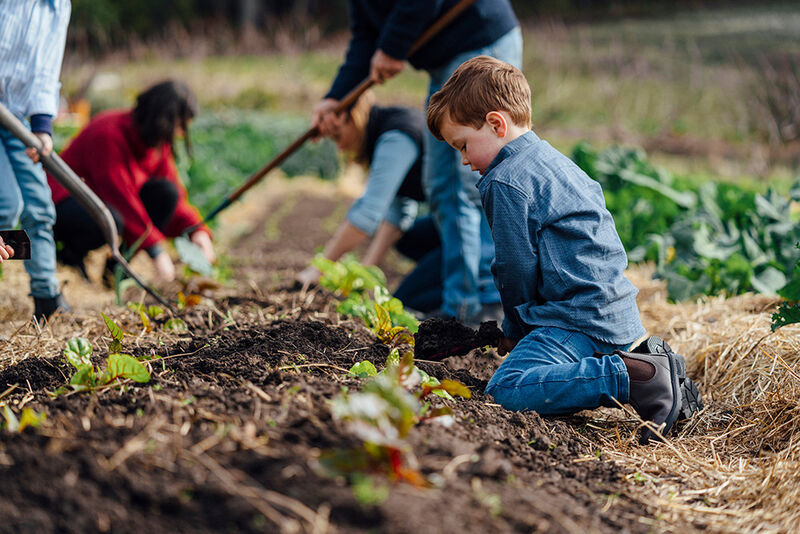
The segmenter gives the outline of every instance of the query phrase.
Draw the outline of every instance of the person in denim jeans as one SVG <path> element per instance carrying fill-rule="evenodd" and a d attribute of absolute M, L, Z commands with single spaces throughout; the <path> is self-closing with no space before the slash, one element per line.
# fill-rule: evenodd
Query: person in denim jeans
<path fill-rule="evenodd" d="M 71 8 L 70 0 L 34 0 L 23 2 L 12 0 L 0 0 L 0 101 L 12 113 L 25 122 L 42 143 L 42 155 L 47 155 L 52 149 L 52 121 L 57 113 L 60 87 L 59 78 Z M 60 293 L 56 276 L 56 251 L 52 229 L 55 219 L 55 213 L 44 171 L 38 161 L 40 156 L 34 149 L 28 149 L 8 131 L 0 126 L 0 229 L 11 229 L 19 222 L 22 229 L 26 230 L 31 240 L 31 259 L 25 261 L 25 267 L 30 277 L 30 287 L 34 302 L 34 316 L 43 320 L 57 310 L 70 311 L 70 307 Z"/>
<path fill-rule="evenodd" d="M 495 243 L 494 271 L 505 314 L 499 354 L 508 356 L 491 379 L 485 391 L 510 410 L 534 410 L 543 415 L 556 415 L 630 402 L 643 419 L 662 426 L 665 434 L 682 414 L 686 418 L 702 406 L 696 389 L 685 373 L 685 361 L 658 338 L 651 338 L 632 352 L 626 350 L 645 333 L 636 303 L 637 290 L 624 275 L 628 260 L 598 183 L 531 130 L 530 88 L 523 74 L 516 67 L 487 56 L 480 56 L 463 63 L 430 101 L 426 119 L 431 133 L 460 152 L 463 164 L 482 175 L 477 185 Z M 648 441 L 653 430 L 646 428 L 641 440 Z"/>
<path fill-rule="evenodd" d="M 437 19 L 459 0 L 349 0 L 352 36 L 345 61 L 325 98 L 313 109 L 312 122 L 324 136 L 336 127 L 335 118 L 330 112 L 344 95 L 369 75 L 375 83 L 382 83 L 402 71 L 406 59 L 414 67 L 428 72 L 430 76 L 429 95 L 437 90 L 461 62 L 481 54 L 489 54 L 521 66 L 522 46 L 521 32 L 509 0 L 478 0 L 409 58 L 408 52 L 415 40 Z M 457 154 L 447 146 L 426 134 L 423 182 L 442 243 L 441 266 L 443 288 L 441 309 L 437 315 L 452 316 L 473 325 L 487 319 L 497 318 L 499 294 L 489 281 L 491 257 L 483 257 L 481 253 L 491 241 L 491 234 L 474 188 L 478 175 L 460 168 Z"/>

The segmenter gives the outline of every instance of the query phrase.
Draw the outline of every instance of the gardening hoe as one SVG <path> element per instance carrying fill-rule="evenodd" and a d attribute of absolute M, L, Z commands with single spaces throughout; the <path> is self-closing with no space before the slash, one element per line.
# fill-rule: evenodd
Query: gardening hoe
<path fill-rule="evenodd" d="M 90 214 L 100 227 L 111 250 L 112 256 L 133 280 L 143 289 L 160 303 L 175 313 L 175 308 L 145 283 L 142 278 L 133 271 L 119 250 L 117 244 L 119 240 L 117 229 L 113 217 L 104 203 L 97 197 L 59 156 L 54 151 L 46 156 L 39 156 L 43 165 Z M 40 140 L 29 130 L 4 106 L 0 103 L 0 125 L 9 131 L 28 147 L 39 150 L 41 146 Z"/>
<path fill-rule="evenodd" d="M 195 230 L 200 226 L 213 220 L 218 214 L 229 206 L 264 177 L 268 173 L 282 163 L 308 140 L 318 135 L 317 127 L 312 127 L 279 154 L 275 158 L 254 174 L 240 187 L 226 198 L 204 218 L 203 222 L 188 229 L 187 234 Z M 427 43 L 434 36 L 477 0 L 462 0 L 446 12 L 438 19 L 414 42 L 407 55 L 411 56 Z M 368 89 L 375 83 L 370 78 L 366 78 L 343 98 L 332 112 L 338 114 L 347 109 Z"/>

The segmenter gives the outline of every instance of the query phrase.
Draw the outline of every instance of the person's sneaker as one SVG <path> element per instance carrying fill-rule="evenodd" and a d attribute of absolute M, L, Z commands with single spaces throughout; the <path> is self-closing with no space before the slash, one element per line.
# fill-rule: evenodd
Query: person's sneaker
<path fill-rule="evenodd" d="M 661 338 L 657 336 L 650 336 L 637 346 L 630 351 L 641 354 L 674 354 L 680 369 L 680 383 L 682 395 L 679 416 L 679 420 L 685 420 L 690 418 L 696 413 L 703 409 L 704 406 L 700 392 L 696 385 L 686 374 L 686 366 L 685 359 L 682 355 L 675 353 L 669 345 Z"/>
<path fill-rule="evenodd" d="M 55 297 L 45 298 L 34 297 L 34 318 L 40 322 L 42 322 L 50 317 L 54 313 L 57 311 L 64 313 L 72 312 L 72 308 L 67 302 L 63 294 L 60 294 Z"/>

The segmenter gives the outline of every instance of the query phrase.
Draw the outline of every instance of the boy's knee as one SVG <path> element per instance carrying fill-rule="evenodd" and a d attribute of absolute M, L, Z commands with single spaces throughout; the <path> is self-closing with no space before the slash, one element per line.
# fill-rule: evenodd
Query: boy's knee
<path fill-rule="evenodd" d="M 496 403 L 509 410 L 518 410 L 523 409 L 518 406 L 517 397 L 518 384 L 520 376 L 520 373 L 510 373 L 508 374 L 496 372 L 490 380 L 484 392 L 493 398 Z"/>

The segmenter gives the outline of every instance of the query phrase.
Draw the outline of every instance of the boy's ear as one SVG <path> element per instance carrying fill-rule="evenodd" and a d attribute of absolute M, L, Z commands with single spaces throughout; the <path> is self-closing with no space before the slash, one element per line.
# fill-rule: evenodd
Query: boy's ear
<path fill-rule="evenodd" d="M 508 131 L 508 125 L 504 116 L 500 113 L 496 111 L 489 111 L 485 118 L 486 122 L 497 136 L 501 138 L 505 137 Z"/>

